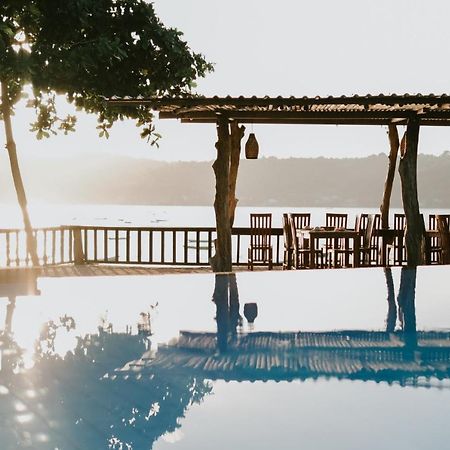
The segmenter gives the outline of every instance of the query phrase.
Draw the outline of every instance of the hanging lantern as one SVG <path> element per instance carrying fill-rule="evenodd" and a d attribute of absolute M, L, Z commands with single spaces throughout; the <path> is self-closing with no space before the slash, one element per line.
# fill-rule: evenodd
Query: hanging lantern
<path fill-rule="evenodd" d="M 245 153 L 246 159 L 257 159 L 258 157 L 259 149 L 259 145 L 254 133 L 250 133 L 247 141 L 245 145 Z"/>

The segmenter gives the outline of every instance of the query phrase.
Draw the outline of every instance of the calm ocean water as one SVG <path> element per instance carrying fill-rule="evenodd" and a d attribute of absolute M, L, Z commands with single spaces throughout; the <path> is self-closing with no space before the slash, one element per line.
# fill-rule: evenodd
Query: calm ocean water
<path fill-rule="evenodd" d="M 215 226 L 214 207 L 200 206 L 167 206 L 123 205 L 55 205 L 42 204 L 38 205 L 30 205 L 29 209 L 33 227 L 54 226 L 76 224 L 84 225 L 163 226 Z M 363 212 L 370 213 L 378 213 L 378 208 L 349 208 L 285 207 L 238 207 L 236 213 L 235 226 L 248 226 L 250 212 L 273 212 L 273 226 L 281 226 L 283 212 L 312 212 L 312 225 L 320 225 L 324 223 L 325 213 L 330 211 L 339 212 L 347 212 L 349 216 L 349 225 L 352 224 L 356 215 Z M 0 228 L 22 227 L 22 222 L 19 208 L 14 205 L 4 205 L 0 206 Z M 431 212 L 450 213 L 450 209 L 422 209 L 426 217 Z M 399 209 L 392 209 L 392 213 L 397 212 L 403 212 Z"/>

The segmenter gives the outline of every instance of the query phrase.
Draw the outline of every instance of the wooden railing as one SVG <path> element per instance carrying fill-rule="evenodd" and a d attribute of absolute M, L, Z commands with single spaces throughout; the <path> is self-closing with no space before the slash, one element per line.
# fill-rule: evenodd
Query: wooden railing
<path fill-rule="evenodd" d="M 71 227 L 47 227 L 43 228 L 34 229 L 34 234 L 36 241 L 40 265 L 50 265 L 68 263 L 73 262 L 73 232 Z M 31 261 L 26 249 L 26 235 L 23 229 L 0 229 L 0 267 L 18 267 L 31 265 Z"/>
<path fill-rule="evenodd" d="M 34 230 L 41 265 L 68 263 L 92 263 L 158 265 L 185 266 L 209 266 L 209 260 L 214 253 L 215 228 L 209 227 L 114 227 L 92 226 L 63 226 L 52 228 L 42 228 Z M 7 267 L 29 266 L 31 262 L 26 251 L 26 237 L 23 230 L 15 229 L 0 229 L 0 266 Z M 250 228 L 232 228 L 232 265 L 247 265 L 247 250 L 250 239 Z M 282 228 L 273 228 L 272 233 L 272 240 L 274 260 L 274 265 L 281 265 L 283 255 Z"/>

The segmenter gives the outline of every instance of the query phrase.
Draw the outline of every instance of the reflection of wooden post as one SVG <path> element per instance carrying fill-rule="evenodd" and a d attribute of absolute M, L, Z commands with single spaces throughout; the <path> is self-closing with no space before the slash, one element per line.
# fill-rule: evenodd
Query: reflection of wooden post
<path fill-rule="evenodd" d="M 391 195 L 393 183 L 394 178 L 399 145 L 399 138 L 397 128 L 394 124 L 390 124 L 388 134 L 389 136 L 390 148 L 388 170 L 385 185 L 382 203 L 380 207 L 382 228 L 389 228 L 389 212 Z"/>
<path fill-rule="evenodd" d="M 403 328 L 406 349 L 413 350 L 417 347 L 417 328 L 416 324 L 415 301 L 416 273 L 417 268 L 407 268 L 403 267 L 401 273 L 400 286 L 398 296 L 399 311 L 401 309 L 403 320 Z M 412 358 L 415 355 L 411 354 Z"/>
<path fill-rule="evenodd" d="M 83 250 L 81 228 L 77 227 L 73 227 L 73 237 L 74 259 L 74 263 L 77 265 L 81 265 L 85 263 L 85 256 Z"/>
<path fill-rule="evenodd" d="M 215 274 L 215 287 L 213 295 L 213 301 L 216 305 L 217 338 L 217 342 L 218 348 L 221 353 L 226 352 L 228 348 L 229 316 L 229 279 L 228 275 L 222 274 Z"/>
<path fill-rule="evenodd" d="M 409 118 L 406 133 L 406 145 L 401 147 L 401 156 L 399 166 L 402 188 L 402 197 L 406 220 L 405 242 L 407 251 L 407 265 L 410 267 L 415 267 L 423 262 L 425 239 L 425 232 L 423 220 L 419 211 L 419 207 L 417 185 L 417 161 L 419 130 L 419 121 L 417 117 Z"/>
<path fill-rule="evenodd" d="M 386 321 L 386 332 L 391 333 L 395 331 L 396 322 L 397 318 L 397 309 L 395 301 L 394 283 L 392 273 L 391 267 L 384 267 L 384 271 L 386 282 L 387 289 L 387 293 L 388 311 Z"/>

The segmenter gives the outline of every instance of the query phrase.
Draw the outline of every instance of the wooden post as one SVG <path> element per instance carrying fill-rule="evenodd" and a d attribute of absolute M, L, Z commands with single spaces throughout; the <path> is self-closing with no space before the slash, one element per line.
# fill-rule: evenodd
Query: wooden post
<path fill-rule="evenodd" d="M 74 261 L 75 265 L 80 265 L 85 264 L 85 256 L 83 250 L 82 239 L 81 228 L 77 227 L 73 227 L 73 235 Z"/>
<path fill-rule="evenodd" d="M 381 217 L 381 226 L 385 229 L 389 228 L 389 214 L 390 202 L 395 171 L 398 152 L 399 144 L 399 138 L 397 128 L 394 124 L 390 124 L 389 127 L 388 132 L 390 147 L 389 160 L 388 167 L 388 171 L 385 183 L 383 198 L 382 203 L 380 207 Z"/>
<path fill-rule="evenodd" d="M 229 208 L 230 225 L 232 228 L 234 221 L 235 211 L 238 201 L 235 196 L 237 179 L 241 149 L 241 141 L 244 136 L 245 130 L 245 126 L 239 126 L 235 120 L 230 123 L 231 141 L 230 168 L 228 198 Z"/>
<path fill-rule="evenodd" d="M 401 179 L 403 207 L 405 212 L 406 220 L 405 240 L 407 253 L 407 266 L 414 267 L 424 262 L 425 233 L 423 220 L 419 211 L 419 207 L 417 185 L 417 161 L 419 130 L 419 121 L 416 116 L 408 120 L 406 135 L 406 144 L 401 150 L 401 156 L 399 166 L 399 171 Z"/>
<path fill-rule="evenodd" d="M 231 259 L 231 230 L 229 210 L 229 183 L 231 143 L 229 128 L 229 122 L 227 118 L 219 117 L 217 125 L 218 140 L 215 145 L 217 150 L 217 158 L 212 167 L 214 171 L 216 180 L 216 191 L 214 204 L 216 219 L 217 240 L 215 248 L 216 253 L 211 259 L 211 265 L 214 272 L 231 272 L 232 268 Z"/>

